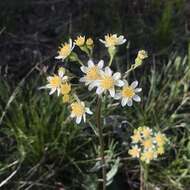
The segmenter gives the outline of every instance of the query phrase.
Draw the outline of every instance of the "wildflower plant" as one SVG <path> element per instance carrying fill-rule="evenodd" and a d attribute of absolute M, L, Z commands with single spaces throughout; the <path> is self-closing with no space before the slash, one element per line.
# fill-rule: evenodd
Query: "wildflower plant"
<path fill-rule="evenodd" d="M 167 144 L 167 139 L 165 135 L 160 132 L 156 132 L 149 128 L 149 127 L 144 126 L 143 127 L 139 127 L 139 128 L 134 130 L 133 134 L 131 137 L 132 140 L 131 145 L 131 149 L 129 149 L 128 153 L 134 158 L 135 158 L 139 159 L 141 168 L 141 188 L 142 190 L 146 189 L 146 185 L 148 177 L 148 165 L 152 160 L 156 160 L 157 158 L 163 154 L 164 154 L 165 148 L 166 142 Z"/>
<path fill-rule="evenodd" d="M 74 40 L 71 39 L 59 47 L 58 54 L 55 58 L 63 61 L 63 66 L 65 62 L 75 62 L 76 64 L 80 64 L 80 69 L 83 74 L 82 78 L 73 74 L 63 67 L 58 68 L 58 73 L 47 77 L 48 84 L 40 88 L 46 88 L 50 89 L 50 95 L 57 91 L 57 95 L 63 97 L 63 103 L 68 103 L 68 110 L 70 113 L 70 118 L 74 120 L 78 125 L 95 119 L 97 133 L 96 133 L 99 139 L 101 164 L 102 172 L 102 180 L 100 180 L 103 190 L 104 190 L 109 183 L 106 172 L 107 172 L 106 159 L 104 147 L 104 140 L 102 116 L 101 109 L 102 102 L 105 96 L 119 103 L 122 107 L 127 106 L 131 107 L 133 105 L 133 101 L 138 102 L 142 101 L 139 95 L 143 88 L 138 87 L 138 81 L 128 82 L 127 79 L 129 73 L 138 67 L 142 65 L 144 59 L 148 57 L 146 51 L 142 50 L 139 51 L 135 60 L 130 69 L 122 73 L 115 71 L 111 68 L 117 51 L 117 47 L 127 42 L 124 36 L 119 36 L 116 34 L 107 34 L 104 38 L 99 40 L 107 49 L 109 56 L 109 63 L 105 62 L 102 60 L 96 61 L 92 58 L 93 56 L 94 42 L 92 38 L 88 38 L 85 36 L 79 36 Z M 132 156 L 140 159 L 147 163 L 163 152 L 163 144 L 161 134 L 157 134 L 157 136 L 152 137 L 152 131 L 147 128 L 139 128 L 132 137 L 133 141 L 133 145 L 129 152 Z M 89 92 L 92 96 L 95 95 L 97 100 L 95 105 L 89 102 L 89 98 L 87 99 L 83 98 L 79 92 L 77 87 L 82 88 L 86 86 L 88 88 Z M 86 62 L 81 61 L 78 54 L 74 52 L 75 48 L 79 48 L 82 52 L 86 54 L 89 60 Z M 72 83 L 72 78 L 77 78 L 78 80 L 77 84 Z M 147 155 L 151 150 L 153 152 L 153 156 L 151 158 L 151 154 Z M 151 142 L 149 142 L 149 137 L 151 137 Z"/>

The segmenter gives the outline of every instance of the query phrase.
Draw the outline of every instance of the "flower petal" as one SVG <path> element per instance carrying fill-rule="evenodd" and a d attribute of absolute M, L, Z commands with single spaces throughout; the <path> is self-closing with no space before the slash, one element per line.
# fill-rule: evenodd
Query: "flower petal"
<path fill-rule="evenodd" d="M 94 67 L 94 64 L 92 60 L 90 59 L 87 64 L 88 64 L 88 67 Z"/>
<path fill-rule="evenodd" d="M 142 88 L 136 88 L 135 91 L 135 93 L 141 92 L 142 90 Z"/>
<path fill-rule="evenodd" d="M 94 82 L 93 82 L 89 84 L 88 89 L 90 91 L 96 86 Z"/>
<path fill-rule="evenodd" d="M 114 99 L 119 100 L 121 98 L 121 94 L 120 93 L 116 93 L 114 97 Z"/>
<path fill-rule="evenodd" d="M 80 117 L 76 117 L 76 122 L 78 125 L 81 121 L 82 119 L 81 115 Z"/>
<path fill-rule="evenodd" d="M 113 88 L 111 89 L 109 89 L 109 90 L 111 97 L 114 97 L 115 95 L 115 89 Z"/>
<path fill-rule="evenodd" d="M 122 98 L 121 103 L 122 107 L 124 107 L 127 103 L 128 99 L 126 98 Z"/>
<path fill-rule="evenodd" d="M 86 122 L 86 114 L 84 112 L 83 117 L 84 122 Z"/>
<path fill-rule="evenodd" d="M 113 74 L 113 79 L 116 80 L 120 79 L 121 77 L 121 73 L 117 72 Z"/>
<path fill-rule="evenodd" d="M 75 115 L 72 111 L 70 117 L 73 118 L 75 117 Z"/>
<path fill-rule="evenodd" d="M 104 61 L 102 60 L 101 59 L 98 63 L 98 68 L 101 69 L 102 69 L 104 65 Z"/>
<path fill-rule="evenodd" d="M 136 88 L 138 84 L 138 81 L 134 81 L 134 83 L 133 81 L 131 85 L 129 85 L 133 88 Z"/>
<path fill-rule="evenodd" d="M 52 88 L 50 92 L 49 91 L 49 95 L 52 95 L 56 90 L 56 88 Z"/>
<path fill-rule="evenodd" d="M 86 77 L 82 77 L 78 80 L 81 82 L 86 82 Z"/>
<path fill-rule="evenodd" d="M 98 94 L 102 94 L 104 91 L 104 89 L 100 87 L 99 86 L 96 90 L 97 95 Z"/>
<path fill-rule="evenodd" d="M 57 96 L 61 95 L 60 94 L 60 88 L 57 88 Z"/>
<path fill-rule="evenodd" d="M 134 101 L 138 102 L 142 101 L 141 100 L 140 96 L 136 95 L 134 95 L 133 98 Z"/>
<path fill-rule="evenodd" d="M 64 57 L 59 55 L 54 58 L 56 59 L 64 59 Z"/>
<path fill-rule="evenodd" d="M 85 109 L 86 113 L 90 114 L 90 115 L 94 113 L 87 107 Z"/>
<path fill-rule="evenodd" d="M 88 69 L 87 67 L 83 66 L 80 67 L 80 68 L 83 73 L 86 73 Z"/>
<path fill-rule="evenodd" d="M 105 41 L 101 39 L 99 39 L 100 42 L 104 44 L 105 44 Z"/>
<path fill-rule="evenodd" d="M 70 37 L 69 41 L 70 49 L 72 49 L 72 39 Z"/>
<path fill-rule="evenodd" d="M 120 87 L 124 86 L 124 82 L 121 80 L 117 80 L 115 84 L 115 85 Z"/>
<path fill-rule="evenodd" d="M 127 104 L 130 108 L 131 107 L 133 103 L 132 100 L 133 99 L 129 99 L 127 100 Z"/>
<path fill-rule="evenodd" d="M 112 74 L 112 70 L 107 66 L 106 68 L 105 66 L 105 73 L 109 76 L 113 75 Z"/>

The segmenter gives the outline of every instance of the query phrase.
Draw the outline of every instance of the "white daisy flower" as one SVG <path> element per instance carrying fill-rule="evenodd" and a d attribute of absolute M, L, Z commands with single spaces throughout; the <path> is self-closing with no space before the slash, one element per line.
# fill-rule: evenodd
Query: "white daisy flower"
<path fill-rule="evenodd" d="M 127 104 L 128 106 L 132 106 L 133 102 L 133 100 L 137 102 L 140 102 L 141 100 L 140 96 L 139 96 L 135 93 L 141 92 L 142 90 L 142 88 L 136 88 L 138 84 L 138 81 L 134 81 L 130 86 L 126 80 L 123 82 L 125 83 L 120 93 L 116 94 L 115 99 L 121 99 L 121 105 L 124 106 Z"/>
<path fill-rule="evenodd" d="M 58 71 L 58 75 L 54 74 L 53 76 L 48 76 L 47 78 L 48 84 L 44 86 L 39 88 L 40 89 L 50 89 L 49 95 L 51 95 L 55 92 L 57 91 L 57 95 L 59 96 L 60 94 L 62 83 L 66 82 L 68 80 L 68 76 L 64 76 L 65 72 L 65 69 L 61 67 Z"/>
<path fill-rule="evenodd" d="M 88 64 L 87 68 L 86 66 L 82 66 L 81 69 L 82 72 L 85 73 L 85 76 L 81 78 L 80 77 L 80 82 L 85 82 L 85 85 L 89 85 L 88 88 L 90 90 L 92 90 L 95 86 L 95 81 L 99 79 L 100 79 L 101 75 L 100 77 L 100 71 L 103 67 L 104 65 L 104 61 L 102 60 L 100 60 L 96 66 L 91 59 L 90 61 L 89 59 Z"/>
<path fill-rule="evenodd" d="M 121 79 L 120 81 L 121 75 L 119 72 L 117 72 L 113 74 L 113 72 L 109 67 L 105 67 L 105 69 L 103 72 L 102 70 L 100 71 L 101 75 L 101 78 L 95 82 L 95 84 L 97 87 L 96 93 L 100 95 L 101 94 L 104 92 L 109 91 L 109 92 L 112 98 L 113 97 L 115 96 L 115 86 L 119 86 L 120 87 L 124 85 L 124 83 Z"/>
<path fill-rule="evenodd" d="M 91 114 L 89 115 L 93 114 L 89 108 L 87 106 L 86 108 L 84 102 L 80 101 L 77 101 L 71 104 L 71 118 L 76 118 L 76 123 L 79 124 L 82 120 L 82 118 L 85 123 L 86 121 L 86 113 Z"/>
<path fill-rule="evenodd" d="M 64 60 L 65 59 L 70 55 L 72 51 L 75 46 L 75 45 L 72 41 L 72 39 L 69 39 L 69 43 L 65 43 L 60 46 L 58 52 L 58 56 L 55 57 L 55 59 L 61 59 L 63 62 Z"/>
<path fill-rule="evenodd" d="M 110 34 L 106 34 L 108 35 L 105 35 L 104 40 L 100 39 L 100 43 L 101 41 L 104 45 L 105 43 L 105 47 L 112 47 L 116 46 L 121 45 L 126 42 L 126 40 L 123 35 L 121 35 L 117 37 L 117 34 L 112 34 L 114 35 Z"/>

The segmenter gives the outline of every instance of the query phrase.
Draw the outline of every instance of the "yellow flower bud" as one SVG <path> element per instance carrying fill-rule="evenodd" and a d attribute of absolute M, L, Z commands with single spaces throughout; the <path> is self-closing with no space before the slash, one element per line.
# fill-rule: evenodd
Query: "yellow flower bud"
<path fill-rule="evenodd" d="M 68 94 L 65 94 L 62 99 L 63 101 L 63 103 L 68 103 L 70 98 Z"/>
<path fill-rule="evenodd" d="M 92 38 L 88 38 L 86 41 L 86 45 L 89 46 L 93 46 L 94 42 L 93 42 Z"/>
<path fill-rule="evenodd" d="M 148 57 L 148 55 L 146 51 L 145 50 L 141 50 L 138 52 L 137 59 L 138 57 L 141 61 L 142 60 Z"/>
<path fill-rule="evenodd" d="M 75 44 L 80 47 L 81 46 L 83 46 L 85 42 L 85 36 L 78 36 L 76 40 L 75 39 Z"/>

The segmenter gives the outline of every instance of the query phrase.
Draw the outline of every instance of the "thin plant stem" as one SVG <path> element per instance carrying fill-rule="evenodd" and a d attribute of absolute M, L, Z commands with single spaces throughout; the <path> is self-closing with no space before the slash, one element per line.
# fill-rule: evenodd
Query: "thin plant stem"
<path fill-rule="evenodd" d="M 96 123 L 99 133 L 98 137 L 99 135 L 100 149 L 101 164 L 102 168 L 102 188 L 100 189 L 105 190 L 106 190 L 106 171 L 105 164 L 104 149 L 104 143 L 103 134 L 103 130 L 101 122 L 101 97 L 98 96 L 97 101 L 96 116 Z"/>
<path fill-rule="evenodd" d="M 112 55 L 111 54 L 108 66 L 110 67 L 113 61 L 114 56 Z"/>
<path fill-rule="evenodd" d="M 145 190 L 144 185 L 144 169 L 142 163 L 140 163 L 140 190 Z"/>
<path fill-rule="evenodd" d="M 145 163 L 140 162 L 140 190 L 145 190 L 149 189 L 147 188 L 148 174 L 148 165 Z"/>

